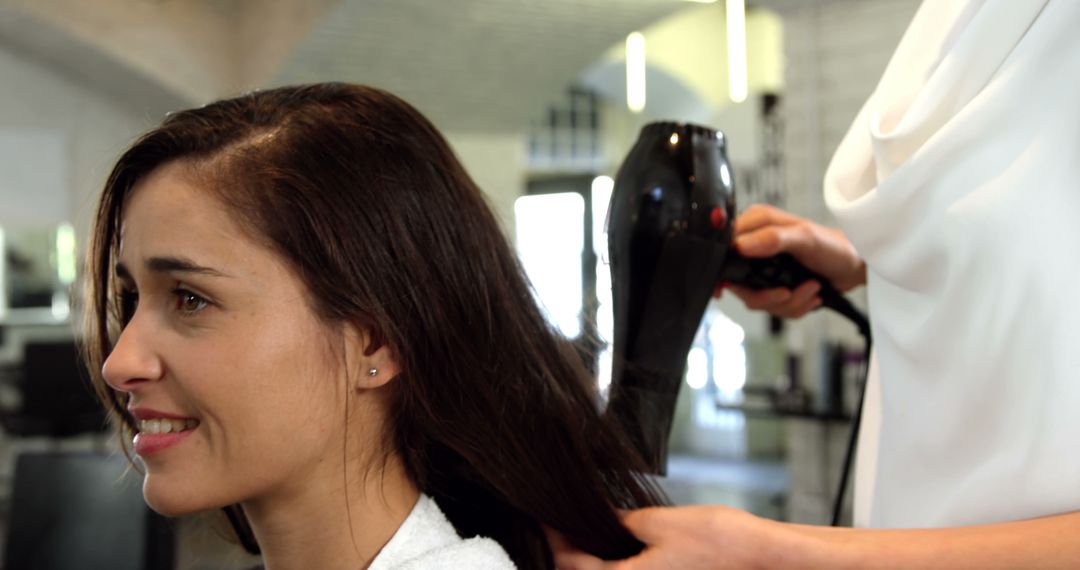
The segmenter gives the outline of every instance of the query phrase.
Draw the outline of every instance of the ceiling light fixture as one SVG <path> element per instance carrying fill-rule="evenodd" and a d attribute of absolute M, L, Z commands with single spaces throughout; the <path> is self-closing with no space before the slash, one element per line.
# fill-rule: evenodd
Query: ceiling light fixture
<path fill-rule="evenodd" d="M 728 52 L 729 95 L 732 101 L 738 103 L 745 101 L 748 91 L 745 8 L 745 0 L 727 0 L 726 9 Z"/>
<path fill-rule="evenodd" d="M 633 32 L 626 37 L 626 55 L 627 105 L 629 110 L 634 113 L 639 113 L 644 110 L 646 102 L 646 82 L 645 73 L 646 69 L 645 56 L 645 37 L 639 32 Z"/>

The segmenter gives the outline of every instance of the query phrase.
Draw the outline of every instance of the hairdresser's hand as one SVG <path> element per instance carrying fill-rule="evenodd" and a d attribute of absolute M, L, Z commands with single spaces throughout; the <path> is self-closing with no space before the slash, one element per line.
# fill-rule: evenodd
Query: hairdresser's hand
<path fill-rule="evenodd" d="M 554 551 L 556 567 L 560 570 L 710 570 L 764 568 L 791 568 L 822 560 L 823 554 L 814 538 L 799 531 L 798 527 L 760 518 L 739 510 L 721 506 L 651 507 L 623 514 L 623 524 L 647 546 L 638 556 L 620 561 L 605 561 L 576 549 L 555 533 L 548 531 L 548 537 Z"/>
<path fill-rule="evenodd" d="M 808 268 L 829 280 L 842 293 L 866 282 L 866 266 L 850 242 L 840 230 L 825 227 L 767 205 L 753 205 L 736 219 L 734 231 L 735 246 L 741 254 L 747 257 L 768 257 L 784 252 L 791 254 Z M 819 306 L 822 301 L 817 294 L 822 284 L 809 280 L 792 290 L 784 288 L 757 290 L 736 286 L 728 286 L 749 308 L 766 311 L 775 315 L 788 318 L 798 318 Z"/>

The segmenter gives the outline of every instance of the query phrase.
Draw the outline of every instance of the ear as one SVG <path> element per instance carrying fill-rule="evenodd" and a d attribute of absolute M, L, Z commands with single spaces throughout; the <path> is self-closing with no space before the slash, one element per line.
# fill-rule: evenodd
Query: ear
<path fill-rule="evenodd" d="M 347 325 L 345 332 L 346 363 L 350 374 L 350 380 L 357 391 L 381 387 L 395 378 L 400 373 L 400 367 L 392 349 L 384 342 L 376 342 L 371 333 L 366 329 L 353 325 Z"/>

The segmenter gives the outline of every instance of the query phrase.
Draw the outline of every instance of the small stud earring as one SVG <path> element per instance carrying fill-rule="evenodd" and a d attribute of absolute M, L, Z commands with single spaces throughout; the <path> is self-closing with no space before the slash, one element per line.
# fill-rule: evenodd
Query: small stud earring
<path fill-rule="evenodd" d="M 378 373 L 378 369 L 373 367 L 369 369 L 368 373 L 370 377 L 375 377 Z"/>

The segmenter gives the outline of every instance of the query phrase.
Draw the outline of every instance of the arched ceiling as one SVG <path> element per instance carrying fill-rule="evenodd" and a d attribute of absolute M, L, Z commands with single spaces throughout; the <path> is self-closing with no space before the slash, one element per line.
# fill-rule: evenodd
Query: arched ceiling
<path fill-rule="evenodd" d="M 152 113 L 176 106 L 197 104 L 252 88 L 298 82 L 338 80 L 366 83 L 388 89 L 415 104 L 444 129 L 460 131 L 519 132 L 583 70 L 628 33 L 689 5 L 683 0 L 449 0 L 95 0 L 0 0 L 0 42 L 46 62 Z"/>
<path fill-rule="evenodd" d="M 361 2 L 345 1 L 332 10 L 317 28 L 305 39 L 273 81 L 282 83 L 316 81 L 339 78 L 385 87 L 412 102 L 446 129 L 485 131 L 520 130 L 567 87 L 580 72 L 630 32 L 689 5 L 680 0 L 546 0 L 538 3 L 519 0 L 462 0 L 435 2 L 420 0 L 369 0 Z"/>

